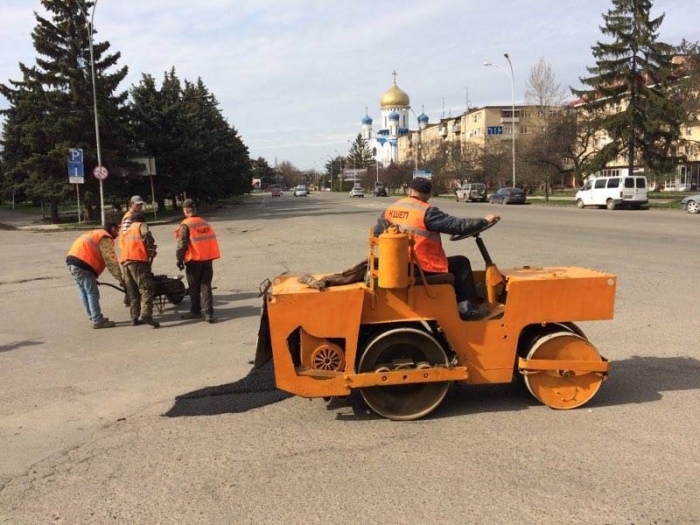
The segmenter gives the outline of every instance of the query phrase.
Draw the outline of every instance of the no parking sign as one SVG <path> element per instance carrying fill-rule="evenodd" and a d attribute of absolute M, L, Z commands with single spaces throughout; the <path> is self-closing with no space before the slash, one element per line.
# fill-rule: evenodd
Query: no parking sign
<path fill-rule="evenodd" d="M 103 180 L 107 178 L 108 176 L 108 170 L 103 166 L 98 166 L 94 168 L 93 173 L 94 177 L 99 180 Z"/>

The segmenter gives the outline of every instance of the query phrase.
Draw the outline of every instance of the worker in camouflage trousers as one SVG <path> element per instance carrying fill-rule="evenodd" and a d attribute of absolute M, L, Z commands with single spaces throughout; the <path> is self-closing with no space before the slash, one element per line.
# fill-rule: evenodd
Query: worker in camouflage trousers
<path fill-rule="evenodd" d="M 129 296 L 132 325 L 148 324 L 154 328 L 159 328 L 159 323 L 153 319 L 153 304 L 155 293 L 155 283 L 151 267 L 152 262 L 157 253 L 157 247 L 143 215 L 135 215 L 128 229 L 122 235 L 120 261 L 123 268 L 127 292 Z"/>

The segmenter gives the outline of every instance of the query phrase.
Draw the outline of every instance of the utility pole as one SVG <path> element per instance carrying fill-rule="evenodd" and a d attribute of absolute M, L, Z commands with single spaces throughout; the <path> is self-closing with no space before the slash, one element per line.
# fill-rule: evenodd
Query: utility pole
<path fill-rule="evenodd" d="M 77 5 L 81 11 L 88 25 L 90 62 L 92 83 L 95 129 L 98 167 L 102 168 L 99 123 L 97 101 L 93 45 L 93 25 L 96 8 L 97 0 L 94 1 L 91 16 L 89 22 L 87 13 L 80 2 L 76 0 Z M 103 180 L 99 179 L 101 222 L 104 227 L 106 223 L 104 201 Z"/>

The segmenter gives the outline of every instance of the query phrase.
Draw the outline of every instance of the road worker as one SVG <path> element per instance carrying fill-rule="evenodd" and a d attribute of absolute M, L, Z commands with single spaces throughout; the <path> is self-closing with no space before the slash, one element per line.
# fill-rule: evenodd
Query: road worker
<path fill-rule="evenodd" d="M 205 322 L 214 323 L 212 288 L 211 284 L 213 279 L 213 260 L 220 258 L 220 250 L 214 229 L 202 218 L 197 215 L 196 207 L 192 199 L 185 199 L 183 203 L 183 213 L 185 217 L 175 232 L 177 243 L 176 251 L 177 267 L 181 270 L 185 269 L 189 289 L 190 305 L 190 311 L 182 315 L 182 319 L 201 319 L 203 309 Z"/>
<path fill-rule="evenodd" d="M 105 229 L 97 229 L 83 234 L 75 240 L 66 256 L 66 264 L 77 285 L 79 296 L 88 315 L 92 328 L 97 329 L 114 327 L 116 323 L 103 316 L 99 302 L 99 292 L 97 279 L 106 267 L 121 286 L 125 287 L 124 280 L 116 256 L 114 248 L 114 240 L 119 236 L 119 225 L 110 222 Z"/>
<path fill-rule="evenodd" d="M 152 261 L 157 254 L 157 246 L 143 216 L 138 214 L 133 216 L 131 224 L 122 235 L 120 259 L 124 272 L 127 293 L 129 297 L 132 325 L 148 324 L 154 328 L 158 328 L 159 324 L 152 316 L 155 291 L 155 283 L 151 268 Z"/>

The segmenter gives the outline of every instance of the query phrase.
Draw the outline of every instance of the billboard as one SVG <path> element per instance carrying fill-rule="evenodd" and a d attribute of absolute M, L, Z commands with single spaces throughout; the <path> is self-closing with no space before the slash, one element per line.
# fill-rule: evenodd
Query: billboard
<path fill-rule="evenodd" d="M 362 177 L 366 175 L 367 171 L 366 169 L 343 169 L 343 179 L 346 181 L 354 182 L 361 181 Z"/>

